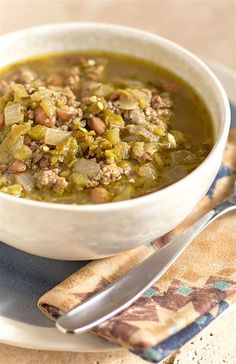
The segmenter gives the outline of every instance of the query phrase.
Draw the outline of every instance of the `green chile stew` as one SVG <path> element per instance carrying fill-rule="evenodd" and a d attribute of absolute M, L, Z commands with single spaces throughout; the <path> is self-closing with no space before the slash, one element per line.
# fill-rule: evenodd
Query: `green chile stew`
<path fill-rule="evenodd" d="M 169 72 L 149 62 L 118 54 L 89 52 L 77 53 L 52 54 L 31 59 L 9 66 L 0 72 L 0 191 L 19 197 L 58 203 L 75 204 L 99 203 L 125 200 L 144 195 L 161 189 L 179 180 L 196 168 L 207 156 L 213 145 L 213 134 L 211 118 L 203 101 L 190 86 Z"/>

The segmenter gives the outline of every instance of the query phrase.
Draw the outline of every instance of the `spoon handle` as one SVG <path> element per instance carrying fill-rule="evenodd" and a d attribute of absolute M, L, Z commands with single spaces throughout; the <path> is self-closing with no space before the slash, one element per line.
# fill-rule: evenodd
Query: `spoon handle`
<path fill-rule="evenodd" d="M 94 328 L 108 319 L 114 316 L 129 306 L 160 278 L 186 248 L 202 230 L 218 217 L 231 210 L 236 209 L 235 205 L 227 201 L 212 210 L 203 216 L 188 229 L 176 237 L 162 249 L 156 252 L 137 266 L 129 271 L 102 290 L 87 300 L 82 304 L 74 308 L 57 319 L 56 326 L 59 330 L 65 333 L 73 333 L 80 334 L 85 332 Z"/>

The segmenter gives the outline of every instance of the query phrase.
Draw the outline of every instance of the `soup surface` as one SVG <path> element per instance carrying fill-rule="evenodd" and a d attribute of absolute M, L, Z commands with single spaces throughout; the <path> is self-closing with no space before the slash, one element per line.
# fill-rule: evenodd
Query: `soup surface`
<path fill-rule="evenodd" d="M 50 202 L 79 204 L 100 203 L 130 199 L 156 191 L 169 185 L 184 177 L 199 165 L 207 156 L 213 145 L 213 135 L 211 118 L 203 101 L 190 86 L 169 72 L 151 63 L 117 54 L 88 52 L 90 53 L 76 53 L 54 54 L 27 60 L 4 69 L 0 72 L 0 191 L 21 197 Z"/>

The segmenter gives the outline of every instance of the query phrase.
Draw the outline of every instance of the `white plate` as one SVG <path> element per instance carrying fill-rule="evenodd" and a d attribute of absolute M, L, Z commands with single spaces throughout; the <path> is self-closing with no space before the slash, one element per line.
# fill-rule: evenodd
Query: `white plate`
<path fill-rule="evenodd" d="M 72 335 L 66 335 L 53 328 L 48 328 L 30 325 L 3 317 L 0 317 L 0 342 L 29 349 L 69 351 L 78 352 L 102 352 L 107 351 L 124 350 L 119 346 L 111 343 L 93 334 L 84 334 L 80 336 Z"/>
<path fill-rule="evenodd" d="M 14 306 L 14 302 L 17 310 L 17 305 L 14 301 L 14 290 L 18 282 L 14 274 L 11 276 L 10 271 L 9 276 L 14 281 L 7 282 L 10 290 L 12 290 L 10 302 L 5 301 L 1 291 L 0 302 L 1 309 L 0 322 L 0 342 L 11 345 L 33 349 L 66 351 L 81 352 L 93 352 L 122 350 L 122 348 L 114 344 L 108 342 L 92 334 L 86 334 L 79 336 L 69 335 L 65 335 L 59 332 L 53 327 L 41 327 L 38 321 L 38 312 L 36 312 L 32 322 L 37 322 L 37 324 L 30 324 L 24 322 L 21 322 L 14 317 L 18 315 L 13 310 L 9 309 L 9 305 Z M 206 61 L 221 81 L 225 88 L 231 100 L 236 103 L 236 72 L 213 61 Z M 29 254 L 29 261 L 32 261 L 36 258 L 32 258 Z M 27 312 L 23 306 L 24 315 L 27 316 Z M 5 263 L 9 264 L 8 260 L 6 259 Z M 41 294 L 37 291 L 37 297 Z M 33 298 L 27 297 L 33 301 Z M 70 264 L 76 264 L 75 262 Z M 35 306 L 35 312 L 37 309 Z"/>

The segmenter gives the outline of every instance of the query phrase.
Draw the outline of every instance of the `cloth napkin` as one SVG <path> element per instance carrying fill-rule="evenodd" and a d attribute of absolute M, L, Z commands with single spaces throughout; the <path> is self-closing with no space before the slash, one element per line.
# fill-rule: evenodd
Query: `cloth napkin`
<path fill-rule="evenodd" d="M 236 301 L 236 214 L 232 212 L 216 221 L 201 233 L 167 272 L 131 306 L 116 316 L 97 327 L 93 332 L 102 337 L 127 348 L 141 357 L 151 362 L 157 363 L 176 350 L 198 333 L 231 304 Z M 230 134 L 222 165 L 215 180 L 206 195 L 187 219 L 173 231 L 165 236 L 150 243 L 119 255 L 91 262 L 41 297 L 38 302 L 39 309 L 49 318 L 53 320 L 63 313 L 80 304 L 89 297 L 103 288 L 111 282 L 168 243 L 170 237 L 177 234 L 219 203 L 232 193 L 236 172 L 236 128 Z"/>

